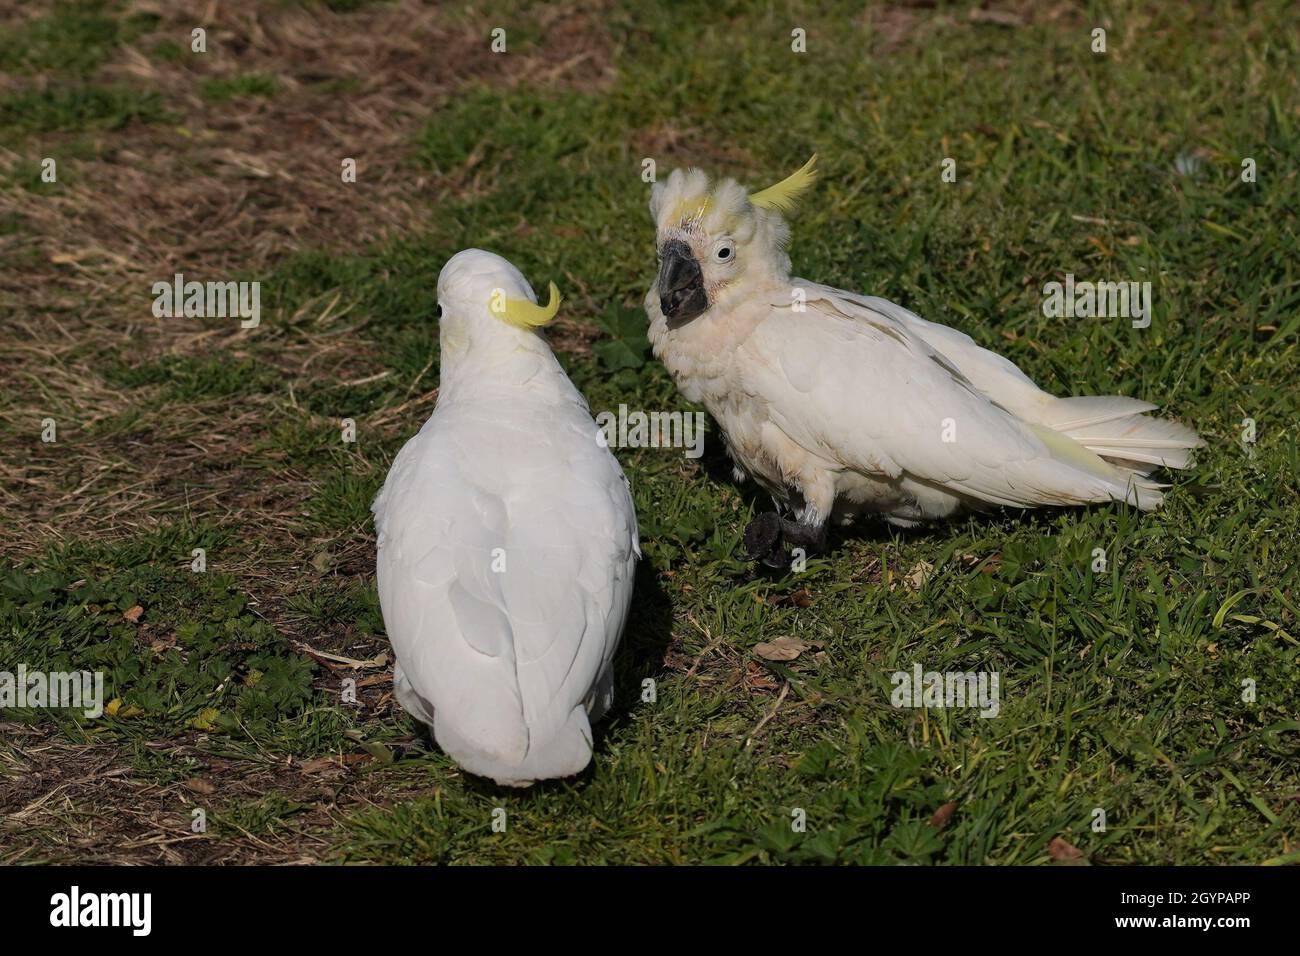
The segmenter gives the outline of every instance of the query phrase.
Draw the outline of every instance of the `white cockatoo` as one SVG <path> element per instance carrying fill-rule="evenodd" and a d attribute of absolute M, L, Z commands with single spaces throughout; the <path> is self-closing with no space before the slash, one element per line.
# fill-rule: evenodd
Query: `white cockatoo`
<path fill-rule="evenodd" d="M 551 283 L 549 306 L 541 307 L 523 275 L 502 256 L 471 248 L 449 259 L 437 282 L 442 378 L 435 412 L 400 451 L 373 506 L 378 539 L 377 576 L 382 611 L 395 656 L 394 693 L 406 710 L 429 726 L 438 744 L 466 770 L 512 787 L 580 772 L 592 758 L 592 724 L 609 708 L 613 695 L 612 660 L 627 617 L 639 549 L 637 523 L 627 480 L 602 438 L 584 399 L 565 374 L 539 330 L 559 309 L 558 290 Z"/>
<path fill-rule="evenodd" d="M 660 264 L 656 282 L 645 299 L 651 345 L 687 399 L 702 404 L 721 425 L 738 480 L 751 477 L 770 494 L 779 510 L 757 516 L 746 529 L 745 544 L 752 557 L 777 567 L 785 563 L 785 547 L 824 548 L 827 523 L 874 511 L 893 524 L 909 526 L 961 512 L 996 507 L 1062 506 L 1122 500 L 1148 510 L 1160 505 L 1163 487 L 1148 478 L 1157 467 L 1183 468 L 1200 439 L 1185 425 L 1144 415 L 1156 405 L 1120 396 L 1057 398 L 1041 390 L 1010 361 L 977 345 L 968 335 L 919 317 L 897 304 L 792 277 L 784 248 L 790 232 L 782 215 L 815 179 L 814 159 L 778 185 L 752 194 L 730 178 L 714 183 L 700 170 L 678 171 L 653 187 L 650 203 Z"/>

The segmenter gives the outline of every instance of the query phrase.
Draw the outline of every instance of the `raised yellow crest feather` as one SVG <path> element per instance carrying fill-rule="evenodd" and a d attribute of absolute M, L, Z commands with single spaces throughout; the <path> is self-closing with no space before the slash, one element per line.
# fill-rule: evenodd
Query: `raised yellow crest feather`
<path fill-rule="evenodd" d="M 815 183 L 817 176 L 815 165 L 817 157 L 815 153 L 798 171 L 776 184 L 749 196 L 750 204 L 759 208 L 779 210 L 783 212 L 789 211 L 803 192 Z"/>
<path fill-rule="evenodd" d="M 549 303 L 544 307 L 533 303 L 525 299 L 513 299 L 495 292 L 489 303 L 489 309 L 499 318 L 511 325 L 526 329 L 544 326 L 554 319 L 558 312 L 561 300 L 557 285 L 553 281 L 549 283 Z"/>
<path fill-rule="evenodd" d="M 679 201 L 673 209 L 669 217 L 669 222 L 676 222 L 685 227 L 702 220 L 709 209 L 711 196 L 704 195 L 702 196 L 688 196 Z"/>

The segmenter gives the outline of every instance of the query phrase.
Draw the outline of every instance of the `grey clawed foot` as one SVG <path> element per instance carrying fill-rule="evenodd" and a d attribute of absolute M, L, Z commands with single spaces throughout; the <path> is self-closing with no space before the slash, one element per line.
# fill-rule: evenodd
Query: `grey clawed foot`
<path fill-rule="evenodd" d="M 827 542 L 827 530 L 825 524 L 814 526 L 792 521 L 783 521 L 783 537 L 786 543 L 797 548 L 802 548 L 808 557 L 825 551 Z"/>
<path fill-rule="evenodd" d="M 764 512 L 754 517 L 747 526 L 742 540 L 747 556 L 752 561 L 759 562 L 769 567 L 778 568 L 786 566 L 787 557 L 783 544 L 783 521 L 776 512 Z"/>
<path fill-rule="evenodd" d="M 823 551 L 826 543 L 826 529 L 824 525 L 816 527 L 784 519 L 775 512 L 764 512 L 752 518 L 743 535 L 743 545 L 749 559 L 775 569 L 788 569 L 791 565 L 791 555 L 786 545 L 801 548 L 809 555 Z"/>

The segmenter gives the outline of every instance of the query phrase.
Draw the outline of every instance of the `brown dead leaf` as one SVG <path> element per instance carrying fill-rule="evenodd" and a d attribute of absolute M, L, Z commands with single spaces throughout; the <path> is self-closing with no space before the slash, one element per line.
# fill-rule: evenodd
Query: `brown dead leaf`
<path fill-rule="evenodd" d="M 368 753 L 336 755 L 309 760 L 300 764 L 300 769 L 303 773 L 310 774 L 318 773 L 331 769 L 340 769 L 367 762 L 373 759 L 372 755 Z"/>
<path fill-rule="evenodd" d="M 955 556 L 967 569 L 978 568 L 981 573 L 988 574 L 994 573 L 1002 561 L 1002 554 L 998 552 L 986 557 L 968 553 L 960 553 Z"/>
<path fill-rule="evenodd" d="M 788 594 L 772 594 L 767 596 L 766 603 L 772 607 L 791 606 L 805 608 L 811 605 L 811 592 L 806 588 L 802 588 Z"/>
<path fill-rule="evenodd" d="M 216 792 L 216 786 L 211 780 L 196 777 L 183 782 L 182 786 L 194 793 L 204 795 L 210 795 Z"/>
<path fill-rule="evenodd" d="M 175 647 L 177 638 L 175 631 L 153 639 L 150 647 L 151 651 L 158 654 Z"/>
<path fill-rule="evenodd" d="M 770 672 L 755 661 L 747 661 L 744 666 L 739 678 L 742 687 L 746 689 L 768 691 L 776 690 L 780 685 L 772 679 Z"/>
<path fill-rule="evenodd" d="M 1070 863 L 1083 861 L 1085 856 L 1083 852 L 1059 836 L 1052 839 L 1047 848 L 1048 856 L 1056 862 Z"/>
<path fill-rule="evenodd" d="M 949 801 L 939 807 L 932 816 L 930 821 L 930 825 L 938 829 L 944 828 L 950 821 L 955 812 L 957 805 L 957 801 Z"/>
<path fill-rule="evenodd" d="M 753 650 L 757 656 L 770 661 L 793 661 L 810 646 L 794 637 L 782 636 L 771 642 L 758 643 Z"/>
<path fill-rule="evenodd" d="M 140 619 L 143 613 L 143 607 L 139 605 L 135 605 L 123 613 L 123 618 L 130 623 L 137 623 Z"/>

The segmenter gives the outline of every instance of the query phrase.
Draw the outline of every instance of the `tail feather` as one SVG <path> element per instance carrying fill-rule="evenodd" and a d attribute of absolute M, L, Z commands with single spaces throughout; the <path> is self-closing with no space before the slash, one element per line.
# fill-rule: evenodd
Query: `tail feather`
<path fill-rule="evenodd" d="M 1057 398 L 1052 401 L 1042 422 L 1058 431 L 1066 432 L 1158 409 L 1158 405 L 1121 396 L 1079 396 L 1077 397 Z"/>
<path fill-rule="evenodd" d="M 1098 455 L 1113 463 L 1131 470 L 1149 473 L 1158 467 L 1174 469 L 1184 469 L 1188 465 L 1191 448 L 1165 449 L 1148 449 L 1137 447 L 1120 447 L 1113 445 L 1103 445 L 1088 440 L 1084 445 Z"/>
<path fill-rule="evenodd" d="M 1098 455 L 1103 455 L 1106 462 L 1118 468 L 1143 477 L 1148 477 L 1161 466 L 1160 461 L 1139 461 L 1126 456 L 1131 453 L 1127 450 L 1107 449 L 1103 447 L 1096 447 L 1091 449 Z M 1166 483 L 1160 487 L 1169 487 Z"/>
<path fill-rule="evenodd" d="M 1188 467 L 1191 450 L 1205 445 L 1194 430 L 1176 421 L 1151 417 L 1143 413 L 1157 407 L 1148 403 L 1117 396 L 1087 396 L 1058 399 L 1049 407 L 1043 423 L 1064 434 L 1115 466 L 1142 476 L 1148 475 L 1158 467 L 1181 469 Z"/>
<path fill-rule="evenodd" d="M 1119 467 L 1069 436 L 1045 425 L 1030 425 L 1031 430 L 1040 438 L 1055 460 L 1068 465 L 1078 473 L 1090 476 L 1093 481 L 1091 487 L 1104 490 L 1102 494 L 1114 500 L 1126 501 L 1142 510 L 1155 510 L 1163 501 L 1162 485 L 1147 480 L 1141 473 Z M 1080 500 L 1105 500 L 1105 497 L 1095 498 L 1087 497 Z"/>

